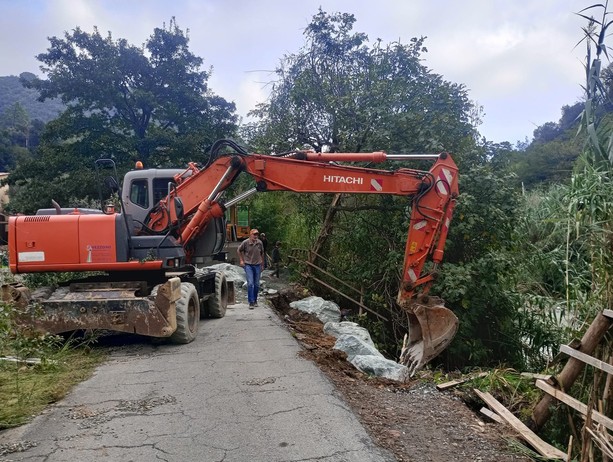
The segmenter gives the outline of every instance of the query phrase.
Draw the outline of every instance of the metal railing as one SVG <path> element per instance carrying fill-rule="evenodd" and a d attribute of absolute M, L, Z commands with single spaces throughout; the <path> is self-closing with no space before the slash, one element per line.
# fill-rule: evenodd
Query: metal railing
<path fill-rule="evenodd" d="M 338 288 L 332 286 L 314 275 L 309 271 L 300 271 L 300 274 L 306 279 L 311 280 L 355 304 L 359 307 L 360 313 L 364 310 L 372 314 L 385 321 L 389 321 L 389 319 L 381 314 L 370 308 L 363 303 L 363 288 L 359 289 L 351 285 L 312 262 L 314 255 L 321 260 L 332 264 L 331 261 L 311 250 L 294 248 L 288 254 L 288 260 L 296 263 L 301 266 L 318 271 L 335 281 L 345 288 L 345 291 L 350 290 L 359 295 L 359 301 Z"/>

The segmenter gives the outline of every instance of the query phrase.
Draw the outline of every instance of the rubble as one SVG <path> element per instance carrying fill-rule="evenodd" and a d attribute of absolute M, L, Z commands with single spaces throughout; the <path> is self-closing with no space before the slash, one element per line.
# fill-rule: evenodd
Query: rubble
<path fill-rule="evenodd" d="M 399 364 L 382 356 L 370 355 L 356 355 L 351 361 L 352 364 L 361 371 L 373 376 L 386 378 L 392 380 L 404 382 L 408 380 L 409 376 L 409 371 L 407 367 Z"/>

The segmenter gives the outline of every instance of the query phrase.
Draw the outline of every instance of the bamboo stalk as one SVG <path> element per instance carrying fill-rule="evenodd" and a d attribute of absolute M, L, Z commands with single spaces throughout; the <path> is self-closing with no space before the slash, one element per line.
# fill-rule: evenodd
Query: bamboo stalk
<path fill-rule="evenodd" d="M 592 354 L 604 336 L 611 326 L 611 320 L 599 313 L 585 333 L 581 340 L 581 344 L 578 350 L 583 353 L 588 354 Z M 581 361 L 571 356 L 561 372 L 556 377 L 555 386 L 562 390 L 568 390 L 572 385 L 584 369 L 585 364 Z M 530 428 L 536 431 L 542 427 L 549 418 L 551 414 L 550 408 L 554 402 L 555 398 L 550 395 L 545 395 L 535 407 L 531 417 Z"/>

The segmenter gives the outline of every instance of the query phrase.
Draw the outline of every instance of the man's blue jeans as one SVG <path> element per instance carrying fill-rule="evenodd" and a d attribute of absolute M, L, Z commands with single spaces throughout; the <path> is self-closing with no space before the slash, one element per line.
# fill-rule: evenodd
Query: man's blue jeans
<path fill-rule="evenodd" d="M 245 270 L 248 288 L 248 303 L 253 304 L 257 302 L 257 296 L 259 291 L 261 268 L 261 264 L 253 265 L 249 264 L 245 264 L 244 268 Z"/>

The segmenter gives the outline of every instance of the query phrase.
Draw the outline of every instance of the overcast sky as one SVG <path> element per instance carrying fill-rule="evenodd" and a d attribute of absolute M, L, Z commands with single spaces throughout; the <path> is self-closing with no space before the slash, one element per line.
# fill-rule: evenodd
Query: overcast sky
<path fill-rule="evenodd" d="M 371 43 L 379 37 L 386 43 L 399 40 L 407 44 L 412 37 L 426 36 L 427 53 L 423 55 L 425 65 L 449 81 L 466 85 L 471 98 L 484 108 L 485 116 L 479 131 L 491 142 L 531 140 L 534 128 L 546 122 L 559 120 L 562 106 L 581 100 L 585 46 L 574 47 L 582 37 L 581 29 L 587 22 L 574 13 L 597 2 L 590 0 L 251 0 L 0 0 L 0 76 L 15 75 L 27 70 L 42 77 L 35 55 L 46 51 L 49 45 L 48 37 L 62 35 L 78 26 L 90 33 L 96 25 L 104 36 L 109 30 L 115 39 L 124 38 L 134 45 L 141 45 L 151 34 L 174 16 L 180 29 L 189 29 L 191 51 L 205 60 L 205 65 L 214 67 L 209 84 L 215 93 L 236 103 L 239 114 L 244 115 L 267 96 L 266 84 L 274 78 L 272 72 L 284 54 L 295 53 L 304 43 L 303 30 L 320 8 L 329 13 L 353 13 L 357 19 L 353 32 L 366 32 Z"/>

